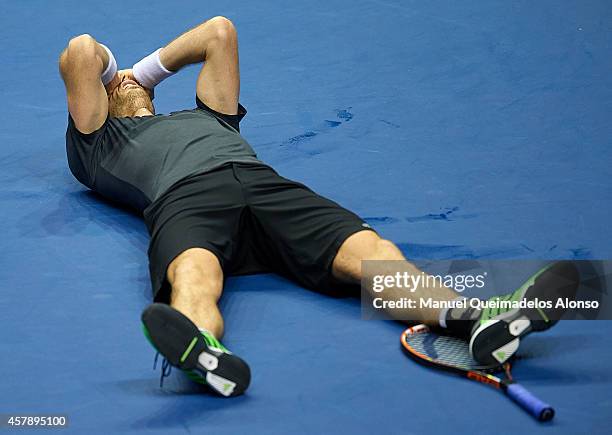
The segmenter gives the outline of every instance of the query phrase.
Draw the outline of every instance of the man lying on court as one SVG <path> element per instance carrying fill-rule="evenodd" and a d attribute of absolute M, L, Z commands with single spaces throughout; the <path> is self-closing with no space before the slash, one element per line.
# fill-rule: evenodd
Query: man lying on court
<path fill-rule="evenodd" d="M 69 167 L 76 178 L 84 185 L 113 200 L 128 204 L 143 214 L 151 238 L 148 252 L 154 302 L 141 315 L 147 338 L 170 364 L 184 370 L 193 381 L 206 384 L 224 397 L 242 394 L 250 383 L 250 370 L 246 362 L 222 346 L 223 320 L 217 305 L 226 276 L 271 271 L 287 276 L 306 288 L 325 290 L 349 283 L 359 284 L 362 276 L 361 260 L 406 260 L 394 243 L 381 238 L 360 217 L 298 183 L 282 177 L 260 160 L 239 132 L 239 123 L 247 112 L 239 102 L 239 75 L 237 34 L 231 21 L 217 16 L 193 28 L 135 64 L 132 69 L 119 71 L 111 50 L 87 34 L 72 38 L 60 57 L 60 71 L 66 87 L 69 114 L 66 142 Z M 432 324 L 469 340 L 474 357 L 483 362 L 504 361 L 517 350 L 520 338 L 532 331 L 546 329 L 554 323 L 531 311 L 516 309 L 495 314 L 474 309 L 407 309 L 403 317 Z M 155 114 L 152 98 L 155 86 L 188 64 L 203 63 L 196 85 L 196 108 L 166 114 Z M 557 286 L 558 275 L 575 276 L 575 269 L 565 262 L 544 269 L 511 295 L 515 298 L 542 298 L 546 290 Z M 441 286 L 417 290 L 415 294 L 450 301 L 459 297 L 454 290 Z M 421 273 L 414 265 L 406 263 L 413 273 Z"/>

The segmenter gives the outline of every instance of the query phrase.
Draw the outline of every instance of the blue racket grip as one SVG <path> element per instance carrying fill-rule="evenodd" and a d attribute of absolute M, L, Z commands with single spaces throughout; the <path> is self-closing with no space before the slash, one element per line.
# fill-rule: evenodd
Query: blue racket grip
<path fill-rule="evenodd" d="M 552 419 L 554 415 L 554 409 L 548 404 L 535 397 L 530 392 L 520 385 L 512 383 L 512 384 L 507 385 L 506 393 L 517 403 L 524 409 L 540 421 L 547 421 Z"/>

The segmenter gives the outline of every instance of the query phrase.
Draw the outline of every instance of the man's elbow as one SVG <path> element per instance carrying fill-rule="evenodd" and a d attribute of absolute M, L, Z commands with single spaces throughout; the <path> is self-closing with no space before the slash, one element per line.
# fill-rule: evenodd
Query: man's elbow
<path fill-rule="evenodd" d="M 213 39 L 223 44 L 231 43 L 235 43 L 237 39 L 237 32 L 235 27 L 232 21 L 226 17 L 220 16 L 215 16 L 204 23 L 204 25 L 208 27 L 209 32 L 211 32 Z"/>
<path fill-rule="evenodd" d="M 82 34 L 71 39 L 66 47 L 61 54 L 59 60 L 60 71 L 63 75 L 73 68 L 78 63 L 81 67 L 85 64 L 92 64 L 96 62 L 97 44 L 96 40 L 89 34 Z"/>

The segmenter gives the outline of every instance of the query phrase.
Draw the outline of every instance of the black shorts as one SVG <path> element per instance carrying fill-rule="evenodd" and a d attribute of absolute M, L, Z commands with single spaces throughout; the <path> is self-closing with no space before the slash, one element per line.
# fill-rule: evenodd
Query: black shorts
<path fill-rule="evenodd" d="M 226 276 L 266 272 L 275 272 L 296 281 L 301 285 L 315 290 L 328 291 L 339 285 L 332 277 L 331 265 L 341 244 L 351 235 L 369 227 L 361 218 L 334 202 L 320 196 L 304 185 L 279 176 L 272 168 L 264 165 L 241 163 L 230 163 L 209 172 L 190 177 L 178 183 L 145 210 L 144 217 L 151 236 L 148 254 L 154 297 L 158 302 L 168 302 L 170 292 L 166 276 L 166 270 L 171 261 L 186 249 L 198 247 L 207 249 L 216 255 Z"/>

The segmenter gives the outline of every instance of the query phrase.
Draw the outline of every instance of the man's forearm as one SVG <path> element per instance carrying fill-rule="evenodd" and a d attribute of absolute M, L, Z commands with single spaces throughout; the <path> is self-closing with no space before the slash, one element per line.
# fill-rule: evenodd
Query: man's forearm
<path fill-rule="evenodd" d="M 203 62 L 206 58 L 206 50 L 209 44 L 213 43 L 218 35 L 211 27 L 206 25 L 209 22 L 205 22 L 186 32 L 161 49 L 159 54 L 161 62 L 168 70 L 177 71 L 187 65 Z"/>
<path fill-rule="evenodd" d="M 234 27 L 230 20 L 224 17 L 214 17 L 179 36 L 170 43 L 146 56 L 135 64 L 132 69 L 135 80 L 147 89 L 153 89 L 160 83 L 187 65 L 205 62 L 209 67 L 205 66 L 202 68 L 211 71 L 210 65 L 231 65 L 233 69 L 224 72 L 235 80 L 227 86 L 235 88 L 235 95 L 225 108 L 223 102 L 216 105 L 228 113 L 236 111 L 237 103 L 232 100 L 237 99 L 239 84 L 239 78 L 237 52 L 237 44 Z M 200 86 L 202 74 L 199 75 L 197 91 L 199 96 L 202 92 Z M 218 75 L 223 73 L 217 70 Z"/>

